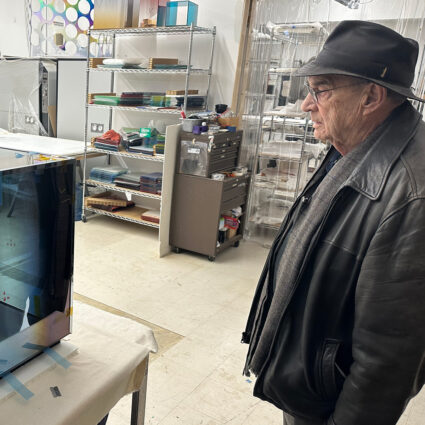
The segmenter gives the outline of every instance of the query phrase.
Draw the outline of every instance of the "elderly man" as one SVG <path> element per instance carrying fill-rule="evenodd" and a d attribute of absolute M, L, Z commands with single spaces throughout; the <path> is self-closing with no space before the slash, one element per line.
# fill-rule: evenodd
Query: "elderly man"
<path fill-rule="evenodd" d="M 381 25 L 359 21 L 344 21 L 337 26 L 316 58 L 299 70 L 298 75 L 307 77 L 308 94 L 302 106 L 304 111 L 310 112 L 316 138 L 329 141 L 333 147 L 287 215 L 275 240 L 260 279 L 242 341 L 250 344 L 244 373 L 257 375 L 254 395 L 272 403 L 284 412 L 284 423 L 290 425 L 395 425 L 409 400 L 419 392 L 425 380 L 425 124 L 407 98 L 419 100 L 411 90 L 418 53 L 418 44 Z"/>

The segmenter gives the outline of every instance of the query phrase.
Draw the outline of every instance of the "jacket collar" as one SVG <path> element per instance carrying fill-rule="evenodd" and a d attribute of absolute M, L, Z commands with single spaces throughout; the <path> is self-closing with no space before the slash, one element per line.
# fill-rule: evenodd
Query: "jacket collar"
<path fill-rule="evenodd" d="M 383 123 L 384 127 L 372 146 L 367 152 L 356 169 L 346 182 L 345 186 L 349 186 L 373 200 L 375 200 L 379 198 L 390 171 L 392 167 L 416 132 L 418 125 L 421 120 L 421 114 L 412 106 L 410 102 L 406 101 L 392 112 L 385 122 Z"/>

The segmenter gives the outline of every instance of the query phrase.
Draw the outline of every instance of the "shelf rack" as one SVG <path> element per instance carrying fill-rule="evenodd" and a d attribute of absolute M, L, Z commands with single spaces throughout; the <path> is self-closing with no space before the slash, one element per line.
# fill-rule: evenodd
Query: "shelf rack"
<path fill-rule="evenodd" d="M 183 109 L 187 116 L 187 93 L 189 85 L 190 75 L 195 74 L 204 74 L 208 76 L 208 82 L 206 94 L 206 110 L 208 105 L 208 98 L 210 89 L 212 72 L 213 58 L 215 46 L 216 34 L 216 27 L 209 28 L 194 26 L 193 24 L 189 26 L 158 27 L 146 28 L 131 28 L 109 29 L 94 29 L 88 30 L 88 38 L 92 37 L 100 39 L 103 36 L 112 36 L 112 56 L 115 56 L 117 37 L 128 36 L 165 35 L 189 35 L 189 43 L 187 55 L 187 70 L 154 70 L 107 68 L 90 68 L 90 49 L 88 49 L 87 64 L 87 84 L 88 84 L 90 72 L 111 72 L 112 75 L 111 88 L 114 84 L 114 75 L 121 72 L 128 73 L 167 74 L 186 75 L 185 87 L 184 104 Z M 212 35 L 211 44 L 210 61 L 208 69 L 192 69 L 191 63 L 193 48 L 193 36 L 196 34 L 208 34 Z"/>
<path fill-rule="evenodd" d="M 161 154 L 162 155 L 152 155 L 154 156 L 148 155 L 140 154 L 123 151 L 118 151 L 118 152 L 101 149 L 92 147 L 90 152 L 96 152 L 125 158 L 125 157 L 129 158 L 146 160 L 149 161 L 160 162 L 164 162 L 165 155 Z"/>
<path fill-rule="evenodd" d="M 105 182 L 100 182 L 92 180 L 87 180 L 86 183 L 89 186 L 91 186 L 103 188 L 108 190 L 112 190 L 118 192 L 129 194 L 141 197 L 152 199 L 161 200 L 161 195 L 148 193 L 146 192 L 139 191 L 132 189 L 120 187 L 113 184 L 103 183 Z"/>
<path fill-rule="evenodd" d="M 85 207 L 86 210 L 96 214 L 103 215 L 117 219 L 118 219 L 158 229 L 161 228 L 159 224 L 136 218 L 141 216 L 145 209 L 135 206 L 125 210 L 119 211 L 115 213 L 110 212 L 90 207 Z"/>
<path fill-rule="evenodd" d="M 172 114 L 180 116 L 181 110 L 176 108 L 156 107 L 139 107 L 107 105 L 89 104 L 87 108 L 112 109 L 110 110 L 127 111 L 145 113 L 155 113 Z M 188 109 L 186 113 L 191 114 L 205 111 L 200 109 Z"/>
<path fill-rule="evenodd" d="M 216 34 L 216 28 L 214 27 L 210 28 L 206 27 L 192 26 L 171 26 L 169 27 L 159 27 L 137 28 L 130 28 L 108 29 L 93 29 L 89 30 L 89 35 L 96 36 L 96 34 L 113 35 L 125 35 L 129 36 L 134 35 L 141 35 L 164 34 L 176 35 L 181 34 L 186 34 L 189 32 L 200 34 Z"/>
<path fill-rule="evenodd" d="M 97 67 L 88 69 L 92 72 L 106 72 L 115 73 L 146 74 L 174 74 L 179 75 L 181 74 L 186 75 L 188 70 L 182 69 L 145 69 L 139 68 L 141 69 L 129 68 L 106 68 L 108 67 L 102 68 Z M 205 69 L 191 68 L 190 74 L 196 74 L 200 75 L 205 74 L 209 75 L 210 71 L 209 69 Z"/>
<path fill-rule="evenodd" d="M 268 110 L 287 104 L 303 97 L 302 88 L 292 76 L 300 64 L 317 54 L 324 39 L 325 29 L 319 24 L 282 24 L 274 25 L 259 23 L 251 41 L 247 72 L 250 80 L 240 95 L 244 102 L 243 119 L 247 147 L 245 159 L 252 173 L 248 203 L 245 234 L 248 239 L 260 242 L 268 246 L 273 239 L 284 215 L 305 185 L 309 169 L 308 165 L 312 154 L 306 150 L 306 142 L 314 142 L 312 123 L 306 115 L 298 117 L 293 113 L 276 112 Z M 289 204 L 284 210 L 278 205 L 282 199 Z M 293 141 L 294 145 L 282 146 Z M 264 190 L 264 183 L 269 186 Z"/>
<path fill-rule="evenodd" d="M 167 125 L 166 132 L 165 153 L 160 155 L 147 155 L 122 151 L 117 152 L 91 147 L 91 141 L 88 134 L 89 111 L 96 109 L 103 109 L 109 111 L 109 128 L 112 128 L 112 121 L 114 112 L 131 112 L 155 114 L 167 114 L 173 117 L 177 123 L 182 109 L 188 114 L 204 111 L 207 107 L 211 81 L 216 34 L 216 28 L 197 27 L 193 26 L 143 28 L 105 29 L 93 29 L 88 31 L 88 39 L 95 39 L 100 44 L 106 43 L 111 46 L 112 58 L 116 56 L 116 42 L 118 38 L 130 36 L 134 37 L 151 35 L 176 36 L 186 35 L 188 39 L 187 46 L 186 69 L 145 69 L 96 67 L 91 59 L 91 51 L 89 47 L 88 51 L 86 71 L 86 104 L 85 147 L 83 177 L 83 192 L 85 196 L 88 187 L 93 189 L 98 188 L 125 194 L 128 199 L 132 197 L 137 198 L 143 204 L 154 204 L 159 206 L 160 214 L 160 225 L 141 219 L 141 215 L 146 209 L 136 206 L 113 213 L 92 207 L 86 207 L 83 202 L 82 219 L 86 221 L 86 212 L 95 215 L 102 215 L 153 228 L 159 229 L 159 255 L 163 256 L 170 251 L 169 240 L 171 206 L 177 143 L 181 125 Z M 98 105 L 89 103 L 90 75 L 109 72 L 110 78 L 110 93 L 114 92 L 116 78 L 131 74 L 142 78 L 148 75 L 155 75 L 165 77 L 172 75 L 180 75 L 185 78 L 185 89 L 183 108 L 142 107 L 126 106 Z M 87 178 L 87 152 L 90 146 L 90 152 L 95 152 L 103 154 L 110 160 L 115 157 L 122 165 L 127 167 L 125 160 L 138 160 L 146 164 L 157 164 L 156 167 L 161 168 L 163 174 L 161 195 L 147 193 L 120 187 L 115 185 L 91 180 Z M 191 75 L 204 75 L 208 77 L 205 98 L 205 109 L 188 109 L 188 92 Z M 211 36 L 210 52 L 209 63 L 206 69 L 192 67 L 193 39 L 195 34 L 206 34 Z M 137 169 L 142 169 L 144 165 L 138 165 Z M 128 118 L 135 119 L 136 117 L 132 115 Z"/>

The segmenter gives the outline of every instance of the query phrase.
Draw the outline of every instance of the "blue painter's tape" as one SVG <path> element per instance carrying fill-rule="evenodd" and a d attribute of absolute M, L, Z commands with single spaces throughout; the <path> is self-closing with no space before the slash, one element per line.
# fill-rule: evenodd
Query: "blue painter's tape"
<path fill-rule="evenodd" d="M 42 351 L 47 347 L 39 345 L 38 345 L 30 343 L 25 343 L 23 346 L 23 348 L 29 349 L 33 350 Z"/>
<path fill-rule="evenodd" d="M 71 365 L 71 363 L 65 358 L 49 347 L 45 347 L 43 346 L 30 343 L 27 343 L 22 346 L 25 348 L 39 351 L 43 351 L 65 369 L 68 369 Z"/>
<path fill-rule="evenodd" d="M 46 348 L 45 350 L 46 354 L 47 354 L 60 365 L 65 369 L 68 369 L 71 365 L 71 364 L 68 360 L 57 353 L 57 352 L 50 348 Z"/>
<path fill-rule="evenodd" d="M 3 376 L 3 377 L 10 386 L 26 400 L 29 400 L 32 396 L 33 398 L 34 394 L 18 380 L 13 374 L 9 373 Z"/>

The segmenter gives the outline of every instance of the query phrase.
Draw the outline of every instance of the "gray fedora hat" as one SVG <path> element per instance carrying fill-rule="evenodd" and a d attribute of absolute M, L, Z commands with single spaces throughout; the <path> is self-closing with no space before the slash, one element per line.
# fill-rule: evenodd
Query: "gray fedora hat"
<path fill-rule="evenodd" d="M 314 76 L 328 74 L 346 75 L 363 78 L 387 88 L 408 98 L 424 102 L 425 100 L 414 95 L 411 88 L 414 78 L 419 49 L 417 41 L 405 37 L 385 26 L 371 22 L 353 20 L 340 22 L 329 36 L 318 56 L 297 70 L 295 76 Z"/>

